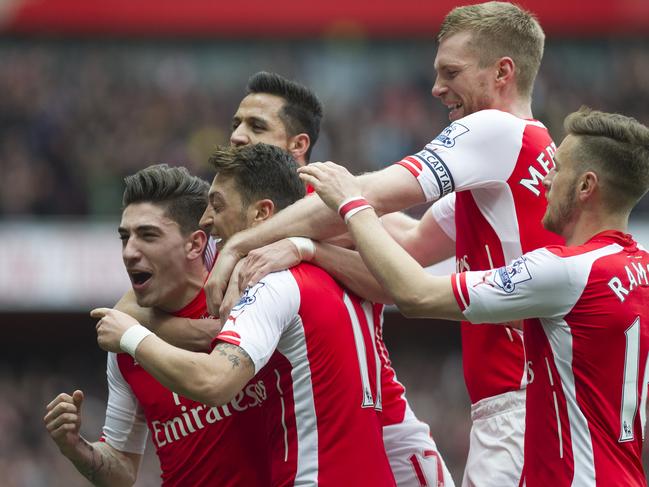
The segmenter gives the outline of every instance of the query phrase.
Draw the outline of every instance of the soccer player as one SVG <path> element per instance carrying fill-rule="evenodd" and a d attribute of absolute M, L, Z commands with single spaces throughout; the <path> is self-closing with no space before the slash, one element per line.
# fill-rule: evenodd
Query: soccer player
<path fill-rule="evenodd" d="M 277 146 L 291 153 L 301 167 L 308 162 L 313 146 L 317 141 L 322 113 L 322 107 L 316 95 L 308 88 L 275 73 L 259 72 L 248 80 L 247 92 L 233 117 L 232 145 L 239 146 L 261 142 Z M 374 334 L 381 364 L 382 416 L 384 445 L 397 483 L 400 487 L 440 486 L 453 487 L 453 480 L 431 436 L 429 426 L 417 419 L 406 397 L 404 386 L 397 380 L 383 337 L 383 306 L 375 305 L 372 310 L 375 327 Z M 189 350 L 204 350 L 212 337 L 216 335 L 213 322 L 208 320 L 180 322 L 134 307 L 129 295 L 119 303 L 117 308 L 132 315 L 170 343 Z M 350 268 L 340 265 L 340 255 L 350 252 L 331 244 L 317 243 L 318 251 L 314 256 L 313 263 L 321 267 L 339 281 L 347 282 Z M 290 265 L 280 265 L 273 270 L 283 270 L 299 263 L 295 241 L 286 240 L 280 243 L 283 252 L 288 252 L 291 257 Z M 395 224 L 412 226 L 410 219 L 404 215 L 391 215 L 390 224 L 393 232 Z M 276 259 L 273 264 L 281 264 Z"/>
<path fill-rule="evenodd" d="M 354 201 L 358 213 L 344 217 L 364 260 L 406 315 L 468 320 L 473 323 L 495 323 L 524 319 L 525 343 L 531 378 L 528 386 L 523 486 L 612 485 L 646 485 L 641 459 L 649 370 L 649 254 L 626 233 L 630 212 L 649 187 L 649 129 L 630 117 L 582 109 L 565 118 L 566 137 L 555 154 L 555 166 L 544 179 L 548 204 L 543 220 L 544 227 L 565 237 L 566 246 L 549 246 L 527 253 L 498 270 L 466 271 L 444 277 L 431 277 L 383 230 L 376 216 L 362 200 L 349 198 L 358 195 L 361 187 L 344 168 L 330 164 L 310 166 L 301 170 L 304 180 L 311 184 L 332 209 L 347 201 Z"/>
<path fill-rule="evenodd" d="M 459 270 L 479 270 L 500 266 L 524 252 L 549 244 L 562 242 L 559 237 L 543 229 L 540 222 L 546 206 L 541 180 L 553 167 L 554 145 L 545 127 L 533 118 L 531 107 L 532 90 L 543 52 L 544 32 L 531 14 L 510 3 L 490 2 L 453 9 L 443 21 L 438 37 L 439 45 L 434 65 L 438 73 L 432 93 L 448 107 L 451 124 L 422 150 L 383 170 L 360 177 L 362 195 L 383 215 L 427 201 L 437 201 L 416 228 L 407 231 L 399 241 L 422 265 L 430 265 L 455 253 Z M 515 485 L 520 477 L 523 455 L 525 389 L 528 377 L 522 334 L 512 327 L 466 326 L 462 327 L 464 377 L 472 404 L 472 425 L 469 454 L 463 483 L 496 486 Z M 346 230 L 336 214 L 317 198 L 307 198 L 292 206 L 273 220 L 237 235 L 225 247 L 206 285 L 209 307 L 216 314 L 231 273 L 238 260 L 254 249 L 288 236 L 300 236 L 323 240 Z M 346 286 L 365 297 L 369 283 L 354 287 L 353 283 L 343 281 Z M 351 263 L 344 263 L 348 269 L 356 269 Z"/>
<path fill-rule="evenodd" d="M 247 94 L 242 100 L 232 120 L 232 130 L 230 141 L 233 146 L 240 146 L 262 142 L 280 147 L 288 151 L 299 165 L 303 166 L 308 163 L 313 147 L 318 139 L 323 111 L 322 105 L 316 94 L 306 87 L 296 82 L 287 79 L 275 73 L 259 72 L 250 77 L 247 84 Z"/>
<path fill-rule="evenodd" d="M 134 484 L 149 429 L 160 462 L 162 482 L 164 486 L 210 485 L 216 480 L 223 486 L 270 486 L 270 456 L 262 442 L 249 442 L 263 426 L 262 406 L 267 398 L 263 388 L 272 386 L 259 378 L 254 379 L 226 404 L 210 407 L 178 395 L 165 388 L 126 353 L 109 353 L 107 360 L 109 395 L 103 434 L 99 442 L 90 443 L 80 436 L 82 393 L 61 394 L 48 405 L 44 420 L 48 430 L 62 452 L 84 476 L 100 485 L 129 485 Z M 124 264 L 129 275 L 138 304 L 145 307 L 153 307 L 179 317 L 198 318 L 207 316 L 203 285 L 208 273 L 203 257 L 208 236 L 198 225 L 205 208 L 209 183 L 191 175 L 184 169 L 159 165 L 146 168 L 125 179 L 124 208 L 119 229 Z"/>
<path fill-rule="evenodd" d="M 216 339 L 216 346 L 212 354 L 190 352 L 172 346 L 157 337 L 127 314 L 105 308 L 93 311 L 93 316 L 101 318 L 97 326 L 98 340 L 103 349 L 129 352 L 140 366 L 178 395 L 218 408 L 236 399 L 246 383 L 264 378 L 263 392 L 269 396 L 262 410 L 266 417 L 265 428 L 244 440 L 251 444 L 262 444 L 272 455 L 272 485 L 314 485 L 327 486 L 354 485 L 395 486 L 383 445 L 379 412 L 381 404 L 380 362 L 373 338 L 374 327 L 370 304 L 343 290 L 322 270 L 309 264 L 303 264 L 288 271 L 272 274 L 247 292 Z M 271 217 L 275 211 L 293 202 L 304 194 L 304 187 L 297 175 L 297 166 L 286 152 L 267 143 L 218 150 L 211 160 L 217 171 L 209 195 L 209 203 L 201 222 L 217 240 L 225 241 L 238 231 Z"/>

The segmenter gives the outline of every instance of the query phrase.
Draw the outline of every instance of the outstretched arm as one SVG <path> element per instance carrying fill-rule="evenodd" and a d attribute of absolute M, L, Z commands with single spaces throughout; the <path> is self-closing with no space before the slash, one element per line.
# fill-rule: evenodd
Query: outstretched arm
<path fill-rule="evenodd" d="M 81 436 L 79 432 L 81 424 L 81 408 L 84 396 L 82 391 L 77 390 L 71 395 L 62 393 L 46 406 L 46 414 L 43 420 L 48 431 L 63 455 L 67 457 L 81 474 L 96 486 L 116 487 L 130 486 L 135 483 L 141 458 L 140 454 L 122 452 L 103 442 L 90 443 Z"/>
<path fill-rule="evenodd" d="M 167 388 L 183 396 L 208 405 L 222 405 L 230 401 L 255 374 L 254 364 L 246 352 L 239 347 L 226 343 L 219 343 L 210 354 L 190 352 L 173 346 L 146 330 L 132 317 L 119 311 L 107 308 L 99 308 L 91 311 L 91 316 L 101 319 L 97 324 L 98 343 L 102 349 L 114 352 L 126 351 L 132 354 L 141 366 Z M 140 335 L 135 345 L 129 338 Z"/>
<path fill-rule="evenodd" d="M 374 211 L 370 208 L 357 213 L 348 220 L 348 228 L 366 265 L 393 299 L 404 315 L 416 317 L 432 317 L 459 320 L 463 318 L 453 293 L 450 278 L 431 276 L 388 234 Z M 343 168 L 332 163 L 310 165 L 299 170 L 302 178 L 314 187 L 323 200 L 332 208 L 338 208 L 341 202 L 350 197 L 360 195 L 360 189 L 353 177 Z"/>
<path fill-rule="evenodd" d="M 191 319 L 174 316 L 153 308 L 143 308 L 138 305 L 133 290 L 128 290 L 115 306 L 116 309 L 132 316 L 140 323 L 148 328 L 158 336 L 170 344 L 183 349 L 193 351 L 209 351 L 211 342 L 221 329 L 221 322 L 217 319 Z"/>
<path fill-rule="evenodd" d="M 345 226 L 334 211 L 330 210 L 317 196 L 309 196 L 293 204 L 264 223 L 243 231 L 233 236 L 221 251 L 205 287 L 208 297 L 208 308 L 211 314 L 217 315 L 231 274 L 237 262 L 252 250 L 290 236 L 303 236 L 321 241 L 345 232 Z M 392 166 L 380 171 L 358 177 L 360 190 L 381 214 L 400 210 L 425 201 L 424 193 L 416 179 L 402 166 Z"/>

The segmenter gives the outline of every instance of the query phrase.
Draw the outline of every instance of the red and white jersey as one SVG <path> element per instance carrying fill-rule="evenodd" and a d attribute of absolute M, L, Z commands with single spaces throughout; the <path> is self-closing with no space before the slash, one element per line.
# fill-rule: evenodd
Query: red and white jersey
<path fill-rule="evenodd" d="M 620 232 L 611 231 L 598 234 L 585 244 L 577 247 L 552 246 L 526 254 L 509 265 L 493 271 L 470 272 L 452 275 L 453 289 L 464 316 L 472 322 L 501 322 L 507 320 L 536 317 L 525 321 L 525 342 L 531 377 L 527 392 L 525 446 L 523 480 L 526 486 L 646 485 L 641 459 L 648 377 L 649 327 L 649 254 L 635 243 L 630 236 Z"/>
<path fill-rule="evenodd" d="M 102 440 L 121 451 L 143 454 L 147 434 L 145 422 L 149 430 L 160 461 L 162 484 L 166 486 L 203 486 L 207 485 L 232 486 L 270 486 L 270 456 L 265 444 L 254 440 L 264 426 L 263 406 L 268 400 L 266 389 L 271 386 L 258 378 L 252 380 L 225 406 L 209 407 L 169 391 L 139 365 L 130 355 L 109 353 L 107 368 L 109 395 Z M 174 315 L 189 318 L 208 318 L 204 291 L 202 289 L 194 300 Z"/>
<path fill-rule="evenodd" d="M 556 148 L 546 128 L 539 121 L 520 119 L 508 113 L 496 110 L 482 110 L 454 122 L 421 151 L 398 162 L 416 177 L 428 201 L 434 201 L 455 191 L 455 199 L 443 199 L 440 204 L 454 204 L 453 215 L 455 224 L 456 258 L 458 271 L 491 269 L 503 265 L 523 253 L 546 245 L 563 243 L 558 236 L 542 228 L 541 221 L 547 205 L 541 179 L 554 167 L 553 156 Z M 470 326 L 462 325 L 463 366 L 466 385 L 472 402 L 513 390 L 524 388 L 527 380 L 526 365 L 522 335 L 509 327 Z"/>
<path fill-rule="evenodd" d="M 268 443 L 273 455 L 273 485 L 318 485 L 322 487 L 348 485 L 395 486 L 383 444 L 380 411 L 381 405 L 380 362 L 374 340 L 373 306 L 346 292 L 323 270 L 308 263 L 303 263 L 289 270 L 271 274 L 246 291 L 216 339 L 237 345 L 247 352 L 253 361 L 257 375 L 276 378 L 275 389 L 281 400 L 271 402 L 271 407 L 265 407 Z"/>

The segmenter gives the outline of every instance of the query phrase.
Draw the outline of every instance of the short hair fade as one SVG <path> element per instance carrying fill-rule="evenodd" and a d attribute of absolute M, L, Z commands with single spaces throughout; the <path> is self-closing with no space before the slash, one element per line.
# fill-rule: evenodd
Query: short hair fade
<path fill-rule="evenodd" d="M 437 38 L 440 43 L 446 38 L 460 32 L 470 32 L 472 36 L 471 45 L 479 57 L 482 68 L 502 57 L 511 57 L 515 64 L 517 87 L 522 96 L 531 97 L 535 79 L 539 69 L 544 49 L 545 35 L 538 21 L 533 14 L 509 2 L 490 1 L 490 2 L 453 8 L 443 21 Z"/>
<path fill-rule="evenodd" d="M 305 133 L 309 136 L 310 144 L 306 154 L 306 160 L 310 157 L 312 149 L 318 139 L 323 112 L 322 104 L 315 93 L 303 85 L 283 77 L 278 74 L 262 71 L 251 76 L 248 81 L 247 88 L 247 94 L 261 93 L 274 95 L 284 99 L 285 103 L 279 114 L 289 136 L 294 136 L 300 133 Z"/>
<path fill-rule="evenodd" d="M 255 201 L 266 199 L 271 199 L 278 211 L 300 199 L 305 196 L 305 188 L 297 173 L 298 165 L 291 155 L 278 147 L 263 143 L 251 145 L 219 147 L 208 160 L 218 175 L 233 178 L 240 193 L 243 203 L 247 205 Z"/>
<path fill-rule="evenodd" d="M 131 204 L 148 202 L 165 207 L 165 215 L 177 222 L 183 235 L 187 235 L 193 231 L 199 229 L 199 221 L 207 205 L 207 198 L 209 190 L 209 184 L 201 178 L 191 175 L 185 167 L 171 167 L 166 164 L 156 164 L 141 170 L 136 173 L 125 178 L 125 190 L 123 196 L 123 209 Z"/>
<path fill-rule="evenodd" d="M 608 205 L 614 210 L 626 211 L 631 209 L 649 189 L 649 128 L 633 118 L 619 114 L 597 111 L 583 105 L 579 110 L 568 115 L 564 121 L 564 128 L 568 134 L 578 137 L 577 156 L 579 160 L 579 170 L 584 171 L 592 169 L 598 173 L 606 189 L 604 196 Z"/>

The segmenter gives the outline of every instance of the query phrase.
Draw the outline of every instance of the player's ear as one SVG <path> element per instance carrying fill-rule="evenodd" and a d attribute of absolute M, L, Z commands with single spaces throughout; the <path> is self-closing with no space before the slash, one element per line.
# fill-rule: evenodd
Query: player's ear
<path fill-rule="evenodd" d="M 511 81 L 515 74 L 515 64 L 511 57 L 503 57 L 498 60 L 497 64 L 497 68 L 496 83 L 499 85 L 503 85 Z"/>
<path fill-rule="evenodd" d="M 258 201 L 252 205 L 252 214 L 251 225 L 255 225 L 264 221 L 271 217 L 275 212 L 275 207 L 273 201 L 269 199 L 263 199 Z"/>
<path fill-rule="evenodd" d="M 290 138 L 288 146 L 288 151 L 297 162 L 301 166 L 306 159 L 306 154 L 310 146 L 310 138 L 308 134 L 304 133 L 300 133 Z"/>
<path fill-rule="evenodd" d="M 597 174 L 593 171 L 587 171 L 581 175 L 578 179 L 578 197 L 580 201 L 584 201 L 592 196 L 595 191 L 599 185 L 599 179 Z"/>
<path fill-rule="evenodd" d="M 204 250 L 207 244 L 208 238 L 206 233 L 202 230 L 196 230 L 190 234 L 186 242 L 185 247 L 188 259 L 193 259 L 202 257 Z"/>

